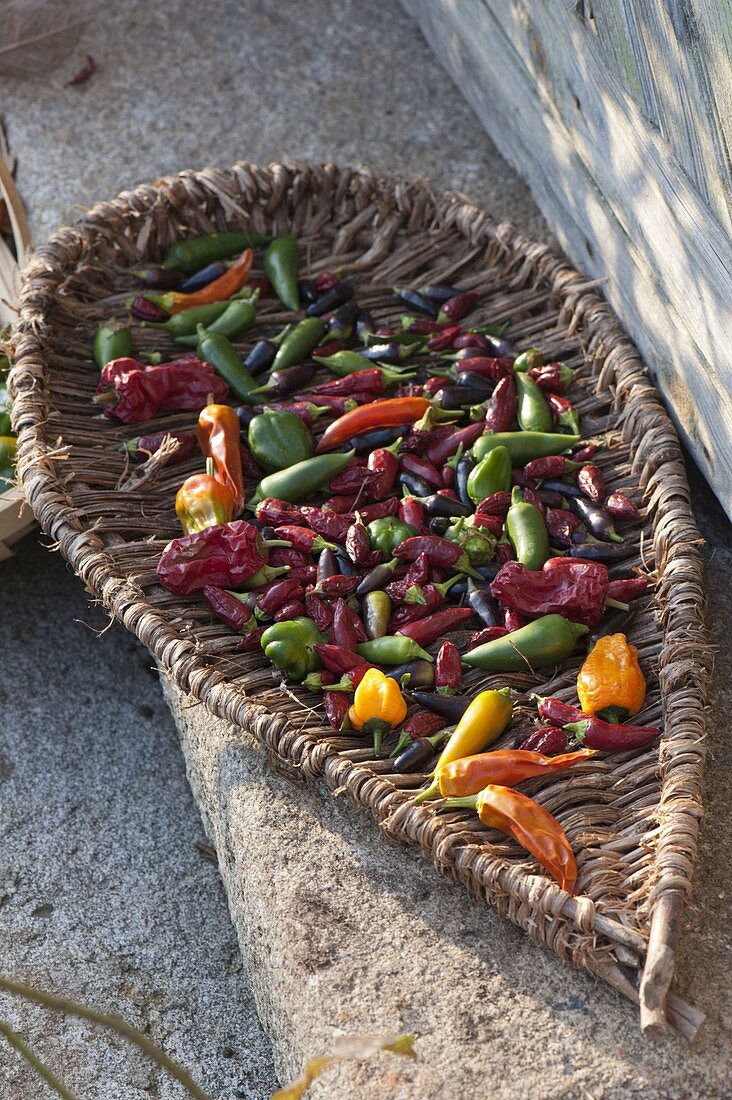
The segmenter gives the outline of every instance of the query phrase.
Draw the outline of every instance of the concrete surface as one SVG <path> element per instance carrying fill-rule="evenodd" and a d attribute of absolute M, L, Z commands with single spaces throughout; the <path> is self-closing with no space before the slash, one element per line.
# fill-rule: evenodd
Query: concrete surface
<path fill-rule="evenodd" d="M 401 1025 L 424 1032 L 422 1081 L 437 1050 L 451 1039 L 482 1074 L 479 1090 L 542 1097 L 721 1097 L 725 1025 L 732 1015 L 725 1002 L 725 895 L 729 898 L 729 824 L 723 821 L 730 749 L 713 730 L 707 798 L 708 815 L 697 888 L 682 943 L 681 990 L 710 1015 L 695 1054 L 672 1041 L 650 1049 L 638 1039 L 633 1009 L 496 921 L 409 854 L 377 846 L 370 826 L 344 806 L 269 778 L 257 753 L 210 721 L 208 760 L 199 755 L 193 724 L 184 731 L 192 769 L 221 831 L 224 807 L 236 811 L 230 838 L 260 854 L 224 870 L 260 972 L 254 976 L 263 1009 L 265 975 L 274 981 L 268 1018 L 281 1072 L 294 1070 L 300 1052 L 320 1051 L 334 1031 Z M 27 542 L 18 561 L 0 566 L 6 646 L 3 667 L 1 882 L 0 924 L 7 971 L 115 1008 L 143 1026 L 195 1071 L 217 1100 L 265 1096 L 274 1085 L 269 1048 L 254 1022 L 249 987 L 238 966 L 218 875 L 192 846 L 202 836 L 168 715 L 134 642 L 117 626 L 97 639 L 73 620 L 105 623 L 58 561 Z M 371 164 L 387 170 L 425 174 L 438 188 L 454 187 L 546 240 L 548 234 L 524 184 L 508 169 L 395 0 L 259 0 L 153 4 L 123 0 L 102 11 L 64 67 L 43 80 L 0 82 L 2 111 L 37 240 L 85 206 L 150 178 L 186 167 L 296 156 Z M 90 1031 L 2 1001 L 4 1014 L 88 1097 L 127 1100 L 178 1095 L 116 1041 L 89 1041 Z M 708 531 L 710 613 L 716 641 L 730 638 L 730 527 L 701 489 L 699 517 Z M 416 1098 L 403 1064 L 385 1055 L 367 1069 L 334 1071 L 313 1096 L 373 1095 Z M 436 932 L 452 908 L 445 948 L 451 969 L 481 1001 L 454 994 L 441 1016 L 416 985 L 441 978 Z M 0 1048 L 0 1100 L 44 1100 L 47 1094 L 20 1063 Z M 327 951 L 331 912 L 348 929 L 356 979 L 349 985 L 346 963 Z M 729 656 L 719 655 L 714 713 L 729 714 Z M 64 86 L 90 51 L 100 69 L 84 87 Z M 314 873 L 298 874 L 301 855 L 314 858 L 317 837 L 329 845 Z M 381 960 L 357 934 L 363 932 L 395 947 Z M 337 1003 L 342 1007 L 318 1034 L 317 1019 Z M 220 763 L 225 784 L 218 792 L 207 787 Z M 403 979 L 410 993 L 397 1005 L 393 987 Z M 390 994 L 382 1007 L 376 1002 L 381 984 Z M 263 837 L 283 839 L 277 852 Z"/>

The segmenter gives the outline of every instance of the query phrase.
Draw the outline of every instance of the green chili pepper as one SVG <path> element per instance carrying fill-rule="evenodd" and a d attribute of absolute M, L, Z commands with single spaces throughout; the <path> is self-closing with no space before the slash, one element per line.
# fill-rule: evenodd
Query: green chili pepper
<path fill-rule="evenodd" d="M 277 471 L 263 478 L 246 507 L 254 511 L 257 504 L 268 497 L 273 497 L 293 503 L 301 502 L 322 488 L 329 480 L 342 471 L 355 455 L 355 450 L 343 453 L 325 454 L 306 459 L 286 469 Z"/>
<path fill-rule="evenodd" d="M 508 449 L 514 466 L 523 466 L 535 458 L 561 454 L 577 444 L 580 440 L 580 435 L 566 435 L 557 433 L 521 432 L 484 433 L 473 446 L 472 452 L 477 461 L 481 461 L 493 449 L 503 445 Z"/>
<path fill-rule="evenodd" d="M 523 352 L 514 360 L 513 369 L 519 373 L 524 373 L 535 367 L 539 367 L 543 365 L 543 354 L 538 348 L 530 348 Z"/>
<path fill-rule="evenodd" d="M 271 369 L 274 371 L 284 369 L 301 363 L 319 343 L 325 333 L 327 325 L 326 321 L 319 317 L 303 319 L 289 330 L 281 341 Z"/>
<path fill-rule="evenodd" d="M 257 248 L 268 244 L 272 237 L 261 234 L 242 231 L 234 231 L 211 234 L 176 242 L 167 250 L 162 267 L 177 270 L 190 274 L 200 270 L 216 260 L 221 260 L 250 248 Z"/>
<path fill-rule="evenodd" d="M 540 570 L 549 556 L 548 532 L 542 514 L 536 506 L 523 500 L 520 489 L 517 485 L 512 492 L 512 502 L 506 517 L 505 528 L 516 555 L 517 560 L 529 570 Z"/>
<path fill-rule="evenodd" d="M 142 322 L 142 327 L 162 330 L 167 332 L 177 340 L 179 337 L 195 335 L 199 324 L 205 326 L 210 325 L 227 310 L 230 304 L 230 300 L 190 308 L 174 315 L 164 322 Z"/>
<path fill-rule="evenodd" d="M 550 433 L 554 423 L 552 413 L 542 391 L 533 378 L 524 373 L 516 373 L 515 377 L 517 392 L 517 419 L 522 430 L 543 433 Z"/>
<path fill-rule="evenodd" d="M 248 329 L 254 322 L 256 316 L 254 304 L 259 294 L 248 299 L 237 299 L 227 302 L 224 311 L 215 318 L 207 328 L 209 334 L 220 335 L 230 338 L 237 336 Z M 188 346 L 196 346 L 199 340 L 197 333 L 175 337 L 177 343 Z"/>
<path fill-rule="evenodd" d="M 115 359 L 129 357 L 132 352 L 132 336 L 131 329 L 123 324 L 117 322 L 115 318 L 111 318 L 98 329 L 95 335 L 93 343 L 93 352 L 95 360 L 101 369 L 108 363 Z"/>
<path fill-rule="evenodd" d="M 291 679 L 300 683 L 321 664 L 314 650 L 314 646 L 324 641 L 313 621 L 304 616 L 290 620 L 276 623 L 266 629 L 262 635 L 260 643 L 263 650 L 268 659 Z"/>
<path fill-rule="evenodd" d="M 478 566 L 485 564 L 492 560 L 495 550 L 497 540 L 486 527 L 475 526 L 475 515 L 461 517 L 446 530 L 443 537 L 461 546 L 471 565 Z"/>
<path fill-rule="evenodd" d="M 227 383 L 238 400 L 251 404 L 257 404 L 258 400 L 251 392 L 257 388 L 257 381 L 245 367 L 233 346 L 225 336 L 212 334 L 199 324 L 198 329 L 198 344 L 197 353 L 199 357 L 209 363 L 214 369 Z"/>
<path fill-rule="evenodd" d="M 286 575 L 290 570 L 290 566 L 286 565 L 278 567 L 263 565 L 257 572 L 246 579 L 239 587 L 240 592 L 250 592 L 259 588 L 277 578 Z"/>
<path fill-rule="evenodd" d="M 385 635 L 357 645 L 356 650 L 357 654 L 371 663 L 389 666 L 396 666 L 417 659 L 421 659 L 433 662 L 434 658 L 426 651 L 410 638 L 400 635 Z"/>
<path fill-rule="evenodd" d="M 298 274 L 299 247 L 294 236 L 288 235 L 275 238 L 268 246 L 264 255 L 264 270 L 276 295 L 285 306 L 294 311 L 299 309 Z"/>
<path fill-rule="evenodd" d="M 476 464 L 470 472 L 467 479 L 467 492 L 470 498 L 476 505 L 494 493 L 508 491 L 511 485 L 512 459 L 509 450 L 504 446 L 499 446 L 492 449 L 481 461 Z"/>
<path fill-rule="evenodd" d="M 362 614 L 364 625 L 368 636 L 372 641 L 386 635 L 392 607 L 392 601 L 389 595 L 383 590 L 376 590 L 366 594 L 362 601 Z"/>
<path fill-rule="evenodd" d="M 486 643 L 463 655 L 463 662 L 469 666 L 497 672 L 528 671 L 559 664 L 571 655 L 579 638 L 588 632 L 589 628 L 583 624 L 572 622 L 557 614 L 550 614 L 538 619 L 515 631 Z"/>
<path fill-rule="evenodd" d="M 0 437 L 9 436 L 12 432 L 12 425 L 10 416 L 8 412 L 2 411 L 0 414 Z"/>
<path fill-rule="evenodd" d="M 313 448 L 311 435 L 303 421 L 293 413 L 285 410 L 266 409 L 252 419 L 248 429 L 248 440 L 250 449 L 255 460 L 262 469 L 269 473 L 290 467 L 311 457 Z"/>
<path fill-rule="evenodd" d="M 411 525 L 393 516 L 372 520 L 367 526 L 371 547 L 379 552 L 387 559 L 392 557 L 393 550 L 403 541 L 418 534 L 417 530 Z"/>

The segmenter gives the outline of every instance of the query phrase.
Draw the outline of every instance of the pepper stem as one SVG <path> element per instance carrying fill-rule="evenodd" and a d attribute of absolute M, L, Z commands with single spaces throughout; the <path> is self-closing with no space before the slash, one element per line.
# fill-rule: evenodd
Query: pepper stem
<path fill-rule="evenodd" d="M 586 719 L 566 724 L 563 728 L 568 731 L 582 744 L 584 744 L 584 740 L 589 721 Z"/>
<path fill-rule="evenodd" d="M 383 737 L 391 731 L 392 727 L 390 723 L 381 719 L 373 718 L 368 721 L 365 726 L 368 732 L 373 734 L 373 744 L 374 754 L 377 758 L 380 756 Z"/>
<path fill-rule="evenodd" d="M 605 603 L 607 607 L 612 607 L 619 610 L 626 612 L 630 610 L 629 604 L 622 602 L 610 597 L 606 597 Z"/>
<path fill-rule="evenodd" d="M 455 809 L 476 809 L 478 795 L 471 795 L 473 796 L 451 797 L 444 800 L 444 808 Z"/>
<path fill-rule="evenodd" d="M 439 782 L 435 779 L 426 789 L 417 794 L 413 800 L 413 804 L 419 804 L 436 798 L 440 796 Z"/>

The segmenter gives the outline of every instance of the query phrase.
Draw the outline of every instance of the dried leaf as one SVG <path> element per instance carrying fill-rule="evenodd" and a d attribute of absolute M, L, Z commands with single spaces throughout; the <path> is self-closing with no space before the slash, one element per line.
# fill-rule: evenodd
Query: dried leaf
<path fill-rule="evenodd" d="M 335 1042 L 331 1054 L 312 1058 L 305 1065 L 302 1077 L 289 1085 L 273 1094 L 271 1100 L 299 1100 L 313 1081 L 332 1065 L 347 1060 L 364 1061 L 383 1050 L 412 1058 L 417 1058 L 413 1045 L 416 1037 L 411 1035 L 387 1035 L 385 1036 L 366 1036 L 344 1037 Z"/>
<path fill-rule="evenodd" d="M 93 9 L 96 5 L 88 0 L 10 0 L 0 4 L 0 75 L 21 78 L 44 75 L 65 60 L 77 42 L 82 29 L 93 16 Z"/>

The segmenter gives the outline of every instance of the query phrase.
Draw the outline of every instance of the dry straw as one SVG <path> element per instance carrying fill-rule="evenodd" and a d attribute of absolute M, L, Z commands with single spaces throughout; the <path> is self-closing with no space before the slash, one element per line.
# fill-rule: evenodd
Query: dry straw
<path fill-rule="evenodd" d="M 435 196 L 423 182 L 405 182 L 332 165 L 239 165 L 231 169 L 188 172 L 128 192 L 91 210 L 77 227 L 62 229 L 35 253 L 24 274 L 13 378 L 20 476 L 36 515 L 93 594 L 145 643 L 180 690 L 204 702 L 215 715 L 252 732 L 284 763 L 349 795 L 380 822 L 391 838 L 421 847 L 435 864 L 562 957 L 602 978 L 640 1006 L 642 1027 L 653 1035 L 670 1023 L 690 1038 L 702 1016 L 669 991 L 681 914 L 690 891 L 701 813 L 701 783 L 705 750 L 704 701 L 711 664 L 704 626 L 699 540 L 677 436 L 635 351 L 607 305 L 563 259 L 455 196 Z M 120 493 L 126 474 L 120 443 L 138 431 L 104 421 L 91 401 L 98 377 L 90 352 L 94 329 L 123 305 L 135 282 L 124 270 L 144 259 L 159 259 L 168 245 L 183 236 L 242 226 L 271 233 L 295 232 L 310 272 L 337 267 L 357 280 L 359 301 L 382 320 L 396 313 L 392 285 L 451 280 L 485 290 L 485 319 L 510 322 L 509 333 L 520 346 L 536 345 L 576 367 L 585 434 L 601 434 L 607 445 L 598 455 L 610 487 L 634 493 L 644 506 L 644 529 L 633 533 L 635 555 L 617 572 L 646 571 L 656 583 L 629 630 L 652 686 L 640 720 L 665 724 L 661 747 L 584 763 L 575 773 L 535 782 L 530 792 L 560 819 L 579 857 L 579 893 L 571 899 L 514 842 L 482 827 L 472 815 L 410 804 L 410 790 L 421 780 L 390 773 L 389 761 L 374 761 L 358 738 L 332 734 L 323 724 L 315 698 L 297 687 L 286 693 L 262 656 L 237 653 L 238 639 L 214 621 L 200 599 L 178 600 L 155 584 L 155 564 L 165 543 L 178 532 L 172 504 L 176 487 L 197 462 L 161 471 Z M 518 714 L 525 723 L 534 712 L 529 692 L 572 698 L 579 657 L 550 675 L 468 676 L 468 691 L 508 681 L 519 694 Z M 287 318 L 270 299 L 261 304 L 257 334 L 275 332 Z M 166 338 L 152 330 L 136 330 L 137 349 L 173 351 Z M 156 422 L 155 427 L 190 427 L 191 415 L 177 414 Z"/>

